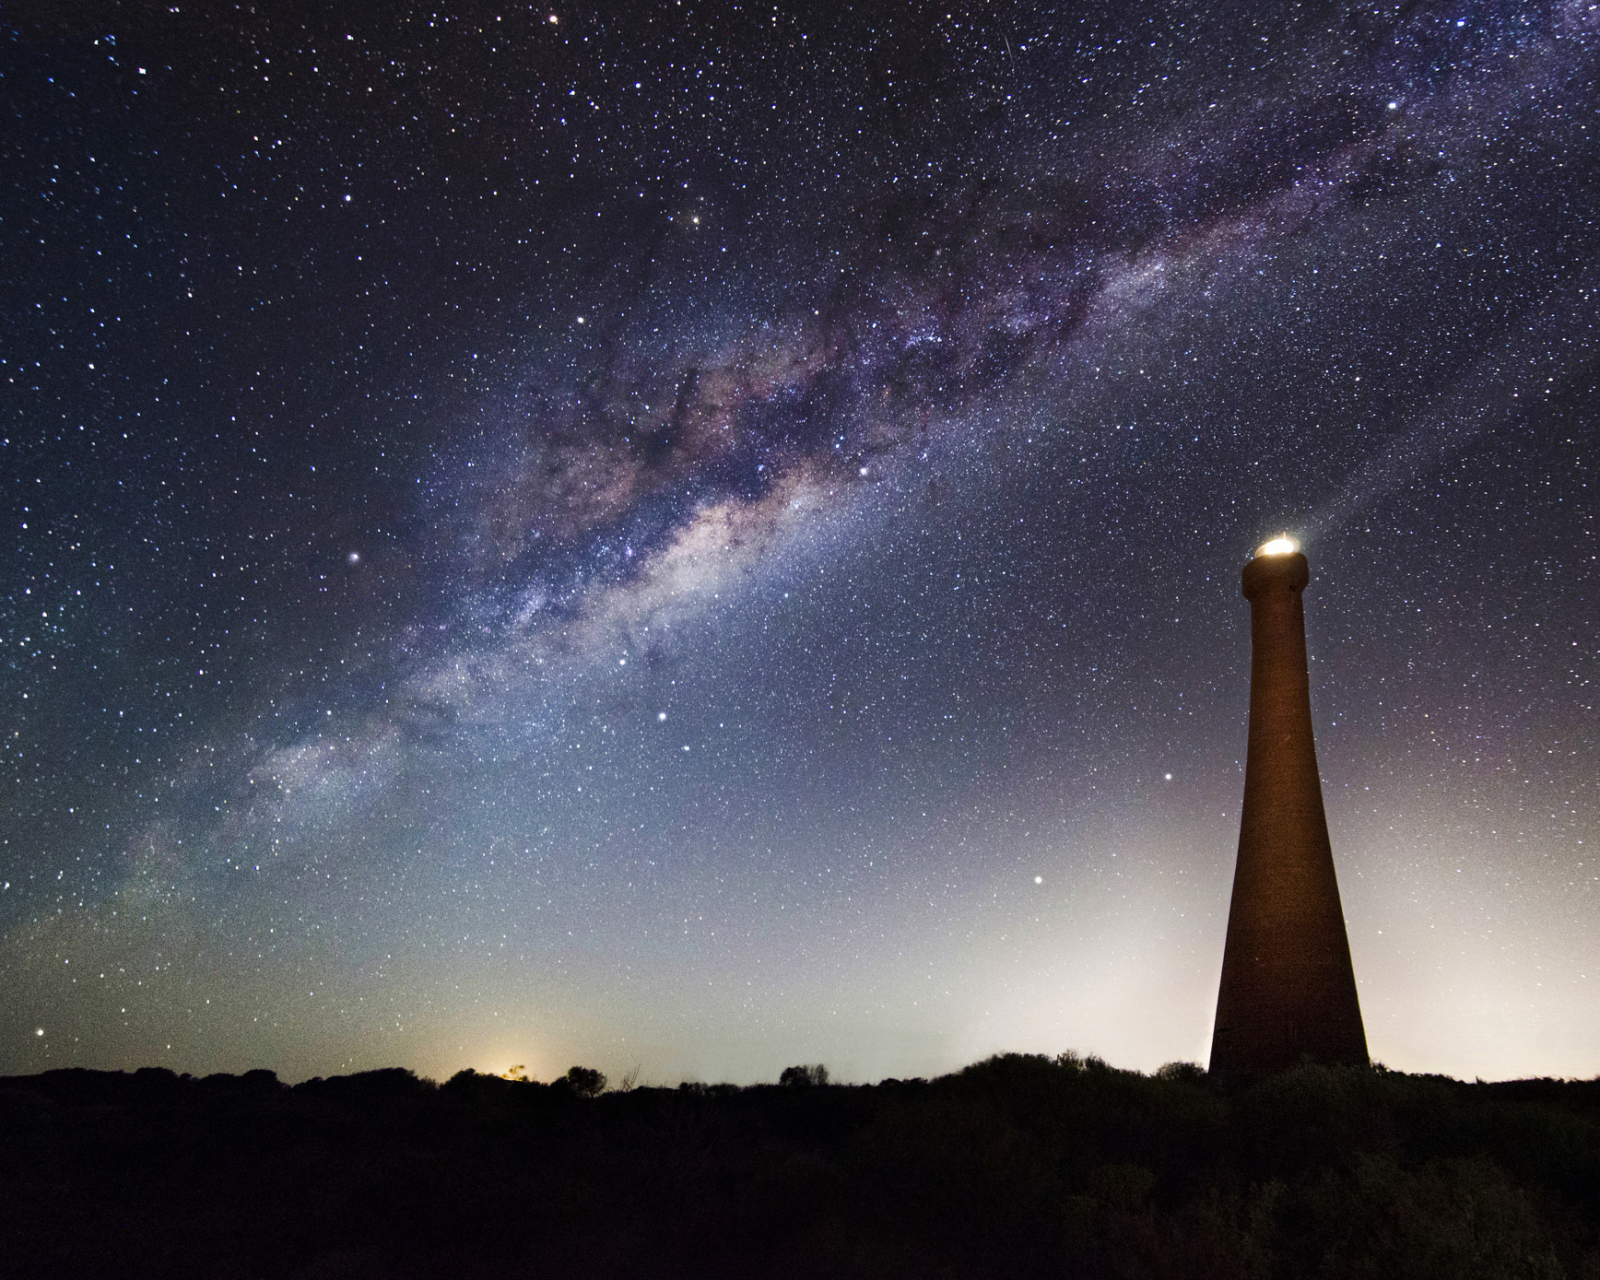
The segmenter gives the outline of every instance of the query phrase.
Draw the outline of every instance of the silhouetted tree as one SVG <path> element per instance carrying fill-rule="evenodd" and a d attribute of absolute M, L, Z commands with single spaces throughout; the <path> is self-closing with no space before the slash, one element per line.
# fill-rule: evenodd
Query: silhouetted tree
<path fill-rule="evenodd" d="M 598 1070 L 575 1065 L 569 1069 L 564 1079 L 568 1087 L 580 1097 L 593 1097 L 604 1091 L 608 1078 Z"/>
<path fill-rule="evenodd" d="M 781 1085 L 798 1087 L 823 1086 L 829 1082 L 828 1070 L 824 1064 L 816 1064 L 791 1066 L 784 1069 L 778 1081 Z"/>

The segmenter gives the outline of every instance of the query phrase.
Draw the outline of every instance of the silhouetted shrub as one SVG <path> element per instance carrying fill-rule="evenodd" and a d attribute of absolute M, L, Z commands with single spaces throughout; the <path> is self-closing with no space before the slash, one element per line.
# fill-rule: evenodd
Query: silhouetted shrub
<path fill-rule="evenodd" d="M 1353 1168 L 1322 1171 L 1307 1192 L 1306 1201 L 1329 1245 L 1323 1265 L 1330 1273 L 1345 1276 L 1407 1276 L 1420 1280 L 1474 1277 L 1562 1277 L 1548 1222 L 1543 1222 L 1526 1192 L 1512 1185 L 1503 1170 L 1487 1159 L 1431 1161 L 1410 1170 L 1388 1156 L 1358 1155 Z"/>

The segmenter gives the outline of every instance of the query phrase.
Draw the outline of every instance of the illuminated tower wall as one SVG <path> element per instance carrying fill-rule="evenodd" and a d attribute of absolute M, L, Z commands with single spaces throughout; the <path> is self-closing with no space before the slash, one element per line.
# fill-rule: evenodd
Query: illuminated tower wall
<path fill-rule="evenodd" d="M 1209 1070 L 1225 1083 L 1260 1078 L 1306 1061 L 1367 1064 L 1368 1054 L 1324 811 L 1311 724 L 1302 591 L 1309 578 L 1307 559 L 1289 544 L 1268 544 L 1243 569 L 1243 594 L 1251 606 L 1252 660 L 1247 763 L 1239 844 Z"/>

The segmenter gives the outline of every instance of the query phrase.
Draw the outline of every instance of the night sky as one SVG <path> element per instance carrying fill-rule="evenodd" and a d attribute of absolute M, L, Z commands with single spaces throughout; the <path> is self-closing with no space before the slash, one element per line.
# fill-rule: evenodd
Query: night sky
<path fill-rule="evenodd" d="M 773 1080 L 786 1064 L 824 1061 L 837 1079 L 935 1074 L 1000 1050 L 1091 1053 L 1142 1070 L 1208 1054 L 1242 796 L 1250 642 L 1238 575 L 1253 545 L 1283 530 L 1305 545 L 1313 711 L 1329 821 L 1370 1047 L 1390 1067 L 1486 1077 L 1600 1072 L 1597 443 L 1600 439 L 1600 8 L 1567 3 L 919 5 L 351 6 L 180 4 L 12 5 L 0 31 L 0 467 L 7 531 L 0 569 L 0 1073 L 78 1066 L 325 1075 L 382 1066 L 559 1074 L 575 1061 L 653 1082 Z"/>

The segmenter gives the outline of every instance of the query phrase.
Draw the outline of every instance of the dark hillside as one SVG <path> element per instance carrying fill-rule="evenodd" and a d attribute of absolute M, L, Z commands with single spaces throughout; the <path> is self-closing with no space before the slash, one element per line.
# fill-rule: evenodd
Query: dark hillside
<path fill-rule="evenodd" d="M 1004 1055 L 938 1080 L 837 1087 L 799 1070 L 783 1086 L 646 1088 L 587 1096 L 598 1075 L 546 1085 L 464 1073 L 439 1086 L 394 1069 L 285 1087 L 267 1072 L 193 1079 L 150 1068 L 131 1074 L 71 1070 L 0 1080 L 0 1271 L 21 1276 L 305 1277 L 768 1276 L 1600 1277 L 1600 1081 L 1474 1084 L 1374 1070 L 1303 1068 L 1246 1091 L 1224 1094 L 1189 1066 L 1145 1076 L 1078 1059 Z"/>

